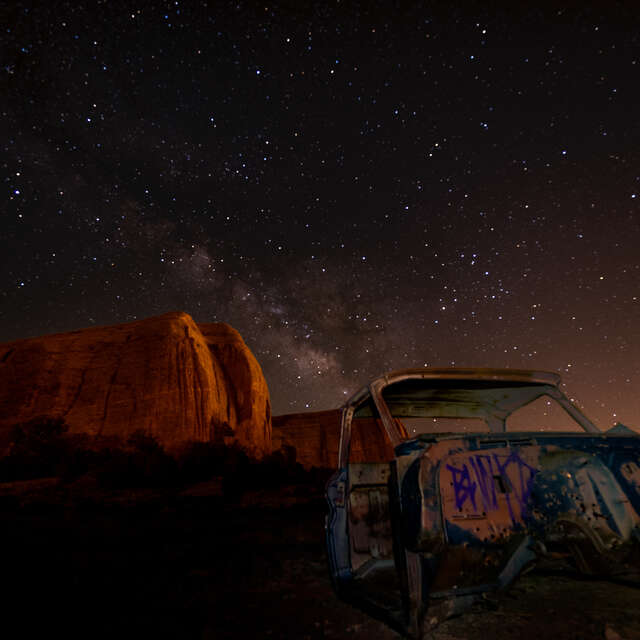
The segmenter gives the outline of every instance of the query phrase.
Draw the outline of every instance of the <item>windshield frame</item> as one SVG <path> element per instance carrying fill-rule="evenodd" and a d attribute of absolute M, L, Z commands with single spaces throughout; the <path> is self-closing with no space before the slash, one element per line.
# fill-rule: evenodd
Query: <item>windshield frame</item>
<path fill-rule="evenodd" d="M 395 419 L 383 396 L 384 389 L 403 380 L 424 380 L 425 388 L 429 386 L 428 380 L 440 381 L 444 380 L 477 381 L 495 382 L 495 387 L 499 388 L 501 383 L 516 383 L 539 388 L 539 393 L 534 393 L 527 402 L 509 408 L 507 412 L 487 413 L 488 433 L 506 433 L 506 419 L 511 413 L 542 396 L 546 395 L 555 400 L 586 433 L 601 433 L 600 429 L 584 415 L 580 409 L 572 403 L 558 387 L 560 383 L 560 376 L 556 373 L 540 371 L 505 369 L 426 368 L 403 370 L 389 373 L 375 379 L 368 385 L 357 392 L 344 406 L 344 422 L 349 422 L 370 393 L 393 447 L 413 438 L 406 430 L 399 420 Z M 469 434 L 461 433 L 463 437 Z"/>

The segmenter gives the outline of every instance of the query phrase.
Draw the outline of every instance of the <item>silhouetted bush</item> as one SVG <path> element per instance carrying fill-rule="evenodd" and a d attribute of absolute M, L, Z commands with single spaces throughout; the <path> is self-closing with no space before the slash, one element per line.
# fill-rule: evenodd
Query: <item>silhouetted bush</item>
<path fill-rule="evenodd" d="M 226 445 L 204 442 L 193 442 L 184 448 L 178 459 L 181 480 L 185 484 L 191 484 L 208 480 L 214 477 L 222 477 L 224 496 L 233 499 L 248 490 L 273 489 L 292 484 L 305 484 L 323 487 L 330 473 L 326 470 L 305 470 L 296 460 L 295 447 L 286 447 L 259 460 L 251 458 L 236 445 Z"/>
<path fill-rule="evenodd" d="M 68 441 L 65 437 L 68 428 L 62 419 L 44 417 L 34 419 L 17 425 L 11 430 L 9 453 L 0 460 L 0 480 L 22 480 L 61 475 L 64 471 L 69 455 Z"/>
<path fill-rule="evenodd" d="M 178 466 L 174 458 L 169 455 L 155 437 L 142 430 L 136 430 L 127 440 L 126 444 L 121 447 L 113 447 L 102 449 L 94 460 L 94 467 L 93 472 L 101 485 L 110 488 L 143 487 L 166 487 L 176 485 L 179 481 Z"/>
<path fill-rule="evenodd" d="M 52 476 L 59 477 L 68 483 L 84 475 L 92 475 L 101 487 L 114 489 L 144 487 L 179 487 L 222 477 L 223 492 L 227 498 L 234 499 L 246 491 L 296 484 L 322 486 L 328 477 L 327 470 L 305 470 L 297 461 L 294 447 L 286 447 L 259 460 L 252 459 L 238 445 L 225 445 L 218 442 L 190 442 L 179 454 L 169 455 L 155 437 L 142 430 L 135 431 L 127 440 L 95 438 L 86 434 L 68 434 L 68 428 L 62 419 L 39 418 L 16 426 L 13 430 L 8 454 L 0 459 L 0 481 L 24 480 Z"/>
<path fill-rule="evenodd" d="M 138 429 L 131 434 L 127 440 L 127 445 L 137 452 L 147 454 L 155 454 L 163 451 L 163 447 L 158 441 L 156 437 L 141 429 Z"/>
<path fill-rule="evenodd" d="M 226 446 L 210 442 L 190 442 L 182 451 L 178 457 L 178 461 L 180 473 L 183 482 L 188 484 L 205 481 L 217 476 L 222 476 L 225 470 Z"/>

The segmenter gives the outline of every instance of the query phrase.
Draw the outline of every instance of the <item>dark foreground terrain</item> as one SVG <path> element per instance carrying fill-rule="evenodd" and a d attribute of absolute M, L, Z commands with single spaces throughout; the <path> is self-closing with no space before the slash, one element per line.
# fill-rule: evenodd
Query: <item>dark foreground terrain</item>
<path fill-rule="evenodd" d="M 214 481 L 183 490 L 99 490 L 90 486 L 61 484 L 53 479 L 0 485 L 0 516 L 2 523 L 1 567 L 4 596 L 1 601 L 3 626 L 16 630 L 2 637 L 167 638 L 355 638 L 398 638 L 390 629 L 336 599 L 327 574 L 323 535 L 324 504 L 321 491 L 304 485 L 224 497 Z M 520 579 L 507 593 L 489 598 L 465 615 L 442 624 L 431 636 L 436 640 L 456 638 L 580 639 L 640 639 L 640 590 L 620 584 L 580 580 L 567 575 L 545 575 L 533 571 Z"/>

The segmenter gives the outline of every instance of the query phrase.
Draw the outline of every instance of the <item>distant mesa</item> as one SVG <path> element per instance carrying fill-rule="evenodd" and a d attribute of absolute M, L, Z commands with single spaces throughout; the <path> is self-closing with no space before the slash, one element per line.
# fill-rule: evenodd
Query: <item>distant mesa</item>
<path fill-rule="evenodd" d="M 6 447 L 12 426 L 39 417 L 63 418 L 71 432 L 125 438 L 142 428 L 168 449 L 188 441 L 218 442 L 237 445 L 253 456 L 260 457 L 271 452 L 271 418 L 269 392 L 259 364 L 237 331 L 225 323 L 196 324 L 187 313 L 173 312 L 139 321 L 112 326 L 91 328 L 0 344 L 0 448 Z"/>
<path fill-rule="evenodd" d="M 307 469 L 314 467 L 336 469 L 338 464 L 341 423 L 341 409 L 324 411 L 290 414 L 273 417 L 272 430 L 273 450 L 293 447 L 296 451 L 296 461 L 300 463 Z M 375 460 L 392 460 L 393 452 L 380 421 L 370 418 L 353 420 L 352 427 L 349 458 L 350 462 L 361 462 Z"/>
<path fill-rule="evenodd" d="M 329 411 L 309 412 L 274 416 L 272 424 L 272 436 L 273 450 L 284 449 L 292 447 L 296 450 L 296 460 L 307 469 L 314 467 L 323 468 L 337 468 L 340 428 L 340 410 L 330 410 Z"/>

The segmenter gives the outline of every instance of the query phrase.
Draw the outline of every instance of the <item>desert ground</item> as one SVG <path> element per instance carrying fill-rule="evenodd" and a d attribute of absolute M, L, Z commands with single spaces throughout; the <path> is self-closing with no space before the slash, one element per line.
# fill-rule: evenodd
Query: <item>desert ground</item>
<path fill-rule="evenodd" d="M 332 590 L 327 569 L 323 527 L 325 508 L 321 487 L 305 484 L 224 496 L 215 481 L 178 489 L 105 490 L 83 480 L 68 485 L 52 478 L 0 484 L 0 514 L 3 531 L 2 576 L 5 589 L 3 618 L 17 638 L 70 637 L 225 639 L 239 638 L 360 639 L 389 639 L 401 637 L 384 625 L 337 599 Z M 545 637 L 567 640 L 590 639 L 616 640 L 640 638 L 640 590 L 624 584 L 580 579 L 570 574 L 551 574 L 532 570 L 504 593 L 490 596 L 462 616 L 445 622 L 428 636 L 434 640 L 489 638 L 524 640 Z"/>

